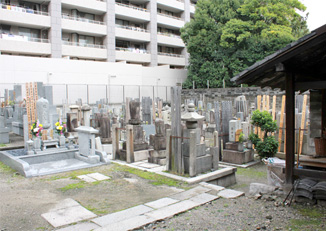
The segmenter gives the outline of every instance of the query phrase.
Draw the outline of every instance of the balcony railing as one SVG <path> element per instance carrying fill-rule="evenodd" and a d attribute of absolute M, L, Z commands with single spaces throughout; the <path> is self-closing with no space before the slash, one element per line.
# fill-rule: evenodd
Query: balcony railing
<path fill-rule="evenodd" d="M 150 53 L 146 51 L 148 50 L 143 49 L 129 48 L 116 47 L 116 50 L 121 51 L 136 53 L 144 54 L 148 54 Z"/>
<path fill-rule="evenodd" d="M 36 38 L 25 36 L 18 35 L 12 34 L 0 34 L 0 38 L 3 39 L 7 40 L 20 41 L 34 42 L 45 43 L 49 43 L 49 39 Z"/>
<path fill-rule="evenodd" d="M 160 35 L 176 38 L 180 39 L 182 38 L 178 35 L 177 35 L 170 33 L 162 32 L 158 32 L 159 36 Z"/>
<path fill-rule="evenodd" d="M 176 54 L 172 53 L 168 53 L 158 52 L 158 55 L 168 56 L 173 57 L 184 58 L 184 55 Z"/>
<path fill-rule="evenodd" d="M 66 14 L 62 14 L 62 18 L 65 19 L 67 19 L 77 21 L 90 23 L 95 24 L 104 25 L 104 22 L 93 20 L 88 19 L 79 17 L 74 17 Z"/>
<path fill-rule="evenodd" d="M 64 40 L 62 41 L 63 45 L 68 45 L 73 46 L 86 47 L 93 48 L 106 49 L 106 46 L 102 45 L 92 44 L 82 43 L 74 42 L 64 41 Z"/>
<path fill-rule="evenodd" d="M 31 9 L 21 7 L 10 5 L 4 4 L 0 4 L 0 9 L 9 10 L 18 12 L 27 13 L 42 15 L 49 16 L 49 13 L 48 12 L 38 11 Z"/>
<path fill-rule="evenodd" d="M 119 28 L 130 30 L 141 32 L 144 32 L 148 33 L 150 31 L 142 28 L 129 26 L 125 26 L 117 24 L 116 23 L 116 27 Z"/>
<path fill-rule="evenodd" d="M 171 18 L 178 20 L 183 20 L 179 17 L 173 16 L 162 13 L 157 12 L 159 13 L 156 14 L 160 15 Z"/>
<path fill-rule="evenodd" d="M 147 9 L 138 7 L 130 4 L 129 5 L 127 4 L 117 3 L 116 1 L 116 4 L 121 6 L 126 7 L 137 10 L 147 12 L 149 12 Z"/>

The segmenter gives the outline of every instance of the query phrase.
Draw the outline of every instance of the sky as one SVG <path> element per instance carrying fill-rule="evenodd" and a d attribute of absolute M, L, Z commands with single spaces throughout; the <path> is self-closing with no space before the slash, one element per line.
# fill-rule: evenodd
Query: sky
<path fill-rule="evenodd" d="M 326 13 L 325 15 L 326 9 L 326 0 L 300 0 L 307 8 L 305 12 L 309 12 L 309 14 L 307 22 L 309 30 L 311 31 L 325 24 L 326 24 Z"/>

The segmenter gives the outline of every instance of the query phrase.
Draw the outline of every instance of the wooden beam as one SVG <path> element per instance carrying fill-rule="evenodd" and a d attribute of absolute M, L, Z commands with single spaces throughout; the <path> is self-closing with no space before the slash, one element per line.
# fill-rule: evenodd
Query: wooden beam
<path fill-rule="evenodd" d="M 286 184 L 292 184 L 293 182 L 293 174 L 295 155 L 294 157 L 295 151 L 295 142 L 294 144 L 295 136 L 295 132 L 294 134 L 295 128 L 295 96 L 294 81 L 295 77 L 293 73 L 287 73 L 286 76 L 286 144 L 287 142 L 286 149 L 286 168 L 285 170 Z"/>
<path fill-rule="evenodd" d="M 286 96 L 284 94 L 282 97 L 281 113 L 280 117 L 279 132 L 279 136 L 278 141 L 279 143 L 278 152 L 282 151 L 281 150 L 282 138 L 283 130 L 284 116 L 285 104 L 286 100 Z M 285 150 L 284 151 L 285 153 Z"/>
<path fill-rule="evenodd" d="M 302 176 L 315 178 L 319 179 L 324 180 L 326 179 L 326 172 L 324 171 L 312 170 L 306 169 L 302 169 L 294 168 L 293 171 L 294 176 L 298 176 L 298 177 Z"/>
<path fill-rule="evenodd" d="M 295 85 L 295 89 L 296 91 L 300 90 L 313 89 L 326 89 L 326 81 L 312 81 L 310 82 L 296 82 Z"/>
<path fill-rule="evenodd" d="M 305 129 L 305 123 L 306 111 L 307 99 L 307 95 L 304 95 L 303 100 L 302 110 L 301 123 L 299 131 L 298 149 L 298 154 L 302 154 L 303 138 L 304 132 L 302 131 L 305 131 L 300 129 Z"/>
<path fill-rule="evenodd" d="M 323 135 L 323 131 L 326 131 L 326 104 L 325 106 L 326 98 L 326 91 L 324 88 L 322 91 L 322 114 L 321 116 L 322 120 L 321 118 L 322 122 L 322 129 L 321 133 L 322 131 L 321 138 Z"/>

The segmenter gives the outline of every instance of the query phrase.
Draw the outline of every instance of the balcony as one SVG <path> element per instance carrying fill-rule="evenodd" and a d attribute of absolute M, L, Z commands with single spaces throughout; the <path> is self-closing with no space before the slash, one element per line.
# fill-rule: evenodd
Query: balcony
<path fill-rule="evenodd" d="M 31 9 L 27 9 L 20 7 L 12 6 L 10 5 L 0 4 L 0 22 L 7 24 L 22 26 L 26 27 L 39 29 L 42 28 L 49 28 L 51 24 L 50 25 L 50 20 L 51 20 L 48 13 L 47 12 L 37 11 Z"/>
<path fill-rule="evenodd" d="M 62 55 L 65 56 L 69 56 L 82 58 L 93 59 L 102 60 L 107 59 L 107 51 L 105 46 L 103 45 L 90 44 L 80 43 L 71 43 L 73 42 L 62 41 Z"/>
<path fill-rule="evenodd" d="M 128 20 L 142 22 L 149 22 L 150 20 L 150 14 L 148 10 L 143 8 L 136 7 L 132 5 L 128 5 L 119 3 L 116 3 L 115 12 L 116 16 L 120 16 L 118 17 L 125 20 Z"/>
<path fill-rule="evenodd" d="M 81 33 L 86 35 L 105 36 L 107 33 L 107 29 L 104 23 L 104 22 L 85 19 L 86 18 L 73 17 L 63 14 L 62 17 L 62 30 L 66 32 L 73 33 Z"/>
<path fill-rule="evenodd" d="M 9 34 L 0 34 L 0 51 L 4 52 L 21 54 L 40 55 L 50 55 L 51 53 L 51 44 L 50 44 L 48 39 L 31 38 L 26 36 L 15 35 Z"/>
<path fill-rule="evenodd" d="M 160 8 L 166 9 L 173 12 L 177 12 L 184 11 L 184 2 L 180 0 L 157 0 L 157 4 L 159 7 Z"/>
<path fill-rule="evenodd" d="M 184 56 L 182 55 L 170 53 L 166 53 L 158 52 L 158 64 L 164 64 L 180 66 L 184 66 L 186 65 L 186 61 Z"/>
<path fill-rule="evenodd" d="M 158 32 L 157 39 L 158 44 L 166 45 L 172 47 L 185 47 L 185 45 L 182 40 L 180 36 L 172 34 L 166 33 L 164 33 Z"/>
<path fill-rule="evenodd" d="M 150 35 L 149 31 L 141 28 L 136 27 L 124 26 L 120 25 L 116 25 L 116 27 L 115 34 L 116 38 L 120 38 L 126 40 L 131 41 L 150 42 Z"/>
<path fill-rule="evenodd" d="M 106 13 L 107 8 L 106 3 L 107 5 L 106 1 L 94 0 L 61 0 L 62 6 L 63 7 L 66 9 L 76 9 L 80 11 L 89 13 L 100 14 Z"/>
<path fill-rule="evenodd" d="M 169 15 L 160 13 L 158 13 L 157 18 L 157 23 L 163 25 L 168 28 L 179 29 L 184 26 L 184 22 L 183 19 Z"/>
<path fill-rule="evenodd" d="M 190 4 L 190 13 L 193 14 L 195 13 L 195 6 L 197 5 L 193 4 Z"/>
<path fill-rule="evenodd" d="M 151 57 L 149 53 L 148 54 L 146 50 L 139 50 L 132 48 L 122 48 L 116 47 L 116 60 L 119 61 L 126 61 L 136 63 L 150 63 L 151 59 Z"/>

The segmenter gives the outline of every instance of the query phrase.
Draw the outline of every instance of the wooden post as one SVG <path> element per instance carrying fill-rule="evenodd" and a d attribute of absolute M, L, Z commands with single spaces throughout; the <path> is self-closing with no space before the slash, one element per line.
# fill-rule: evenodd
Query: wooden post
<path fill-rule="evenodd" d="M 298 154 L 302 154 L 303 137 L 303 134 L 305 126 L 306 107 L 307 101 L 307 95 L 304 95 L 303 99 L 302 114 L 301 119 L 301 123 L 299 131 L 298 149 Z"/>
<path fill-rule="evenodd" d="M 294 146 L 295 132 L 294 134 L 295 126 L 295 92 L 295 86 L 294 81 L 295 77 L 293 73 L 287 73 L 286 76 L 286 144 L 287 142 L 286 151 L 286 157 L 285 180 L 288 185 L 292 184 L 293 182 L 294 160 L 294 153 L 295 151 Z"/>
<path fill-rule="evenodd" d="M 261 95 L 258 95 L 257 98 L 257 110 L 259 110 L 260 112 L 261 108 Z M 255 128 L 255 134 L 258 134 L 259 137 L 260 129 L 261 128 L 255 127 Z"/>
<path fill-rule="evenodd" d="M 282 151 L 281 150 L 282 138 L 283 127 L 284 119 L 284 111 L 286 99 L 286 96 L 284 95 L 282 96 L 282 100 L 281 113 L 280 118 L 279 133 L 279 137 L 278 139 L 279 143 L 278 152 Z M 285 150 L 284 151 L 285 153 Z"/>

